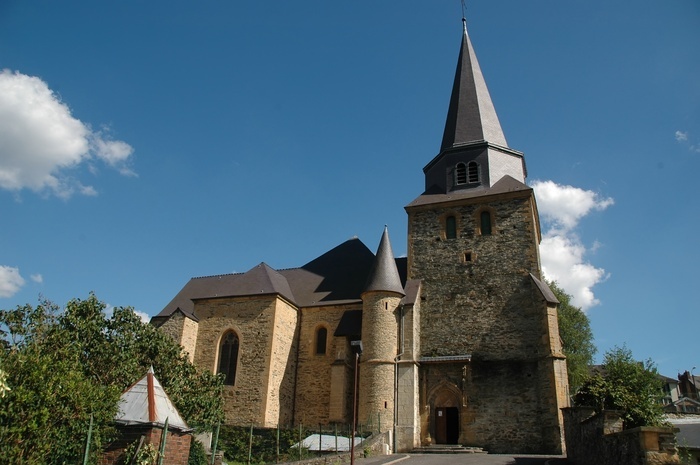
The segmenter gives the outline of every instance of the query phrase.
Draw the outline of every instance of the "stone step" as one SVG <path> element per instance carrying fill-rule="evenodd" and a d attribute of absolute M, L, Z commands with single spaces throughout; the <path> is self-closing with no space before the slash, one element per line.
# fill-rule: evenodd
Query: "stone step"
<path fill-rule="evenodd" d="M 418 454 L 487 454 L 488 452 L 479 447 L 473 447 L 456 444 L 440 444 L 438 445 L 434 445 L 426 446 L 414 449 L 411 453 Z"/>

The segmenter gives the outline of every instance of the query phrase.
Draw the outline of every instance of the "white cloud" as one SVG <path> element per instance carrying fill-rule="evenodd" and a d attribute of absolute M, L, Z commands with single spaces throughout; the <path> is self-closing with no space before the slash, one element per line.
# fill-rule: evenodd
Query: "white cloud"
<path fill-rule="evenodd" d="M 599 300 L 595 296 L 592 289 L 594 285 L 606 279 L 608 275 L 604 269 L 596 267 L 586 261 L 586 254 L 599 249 L 602 245 L 596 240 L 589 250 L 582 243 L 575 230 L 581 220 L 592 211 L 602 211 L 614 204 L 614 199 L 601 197 L 597 193 L 570 186 L 560 185 L 550 181 L 535 181 L 531 185 L 535 191 L 544 229 L 542 242 L 540 248 L 543 273 L 548 280 L 556 281 L 572 298 L 572 304 L 586 310 L 598 304 Z"/>
<path fill-rule="evenodd" d="M 688 132 L 683 132 L 678 129 L 675 133 L 675 137 L 676 141 L 683 145 L 687 147 L 690 152 L 700 153 L 700 145 L 690 142 Z"/>
<path fill-rule="evenodd" d="M 573 230 L 581 219 L 593 210 L 601 211 L 614 204 L 614 200 L 610 198 L 601 198 L 597 193 L 570 186 L 560 185 L 550 181 L 534 181 L 531 185 L 536 193 L 539 212 L 550 226 L 561 232 L 565 232 Z"/>
<path fill-rule="evenodd" d="M 70 176 L 69 171 L 92 159 L 99 159 L 124 174 L 132 175 L 133 171 L 128 166 L 134 148 L 124 142 L 111 140 L 106 132 L 92 131 L 88 125 L 73 117 L 68 106 L 39 78 L 4 69 L 0 74 L 0 188 L 12 191 L 19 191 L 26 188 L 38 192 L 47 192 L 62 198 L 69 198 L 76 192 L 86 195 L 96 195 L 96 189 L 91 186 L 85 186 Z"/>
<path fill-rule="evenodd" d="M 140 318 L 143 323 L 149 323 L 151 317 L 147 313 L 143 312 L 137 310 L 132 308 L 132 310 L 136 316 Z M 115 307 L 109 303 L 105 303 L 105 307 L 104 312 L 107 318 L 111 318 L 113 314 Z"/>
<path fill-rule="evenodd" d="M 0 265 L 0 297 L 11 297 L 19 291 L 25 283 L 25 281 L 20 274 L 18 268 Z"/>
<path fill-rule="evenodd" d="M 43 283 L 43 276 L 40 274 L 32 274 L 34 275 L 30 275 L 30 278 L 33 282 L 38 283 Z"/>
<path fill-rule="evenodd" d="M 151 317 L 147 314 L 147 313 L 135 310 L 134 309 L 134 313 L 145 323 L 149 323 Z"/>

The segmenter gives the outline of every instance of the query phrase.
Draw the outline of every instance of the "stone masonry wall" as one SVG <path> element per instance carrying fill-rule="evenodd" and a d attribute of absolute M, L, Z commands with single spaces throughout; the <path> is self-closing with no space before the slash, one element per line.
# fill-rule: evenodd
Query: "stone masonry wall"
<path fill-rule="evenodd" d="M 314 425 L 336 422 L 349 423 L 351 419 L 352 399 L 352 371 L 347 367 L 354 366 L 349 344 L 346 337 L 334 337 L 333 335 L 345 311 L 361 309 L 357 303 L 348 305 L 313 307 L 303 308 L 301 312 L 295 416 L 295 424 Z M 316 333 L 321 326 L 327 329 L 326 354 L 316 354 Z M 331 391 L 336 392 L 335 401 L 343 405 L 331 405 Z M 338 361 L 336 376 L 332 379 L 332 365 Z M 333 386 L 333 383 L 343 383 L 343 386 Z M 331 410 L 335 412 L 331 419 Z"/>
<path fill-rule="evenodd" d="M 539 267 L 536 226 L 533 222 L 531 197 L 492 201 L 485 205 L 470 204 L 409 211 L 409 279 L 422 279 L 424 300 L 421 315 L 421 351 L 424 356 L 472 354 L 475 358 L 504 360 L 536 357 L 541 343 L 541 312 L 533 307 L 529 272 L 539 276 Z M 493 235 L 478 235 L 480 212 L 485 208 L 493 213 Z M 457 239 L 444 239 L 444 217 L 454 215 L 457 219 Z M 471 261 L 465 261 L 465 253 L 471 254 Z"/>
<path fill-rule="evenodd" d="M 271 355 L 278 300 L 277 296 L 267 295 L 265 296 L 209 299 L 195 302 L 194 312 L 199 321 L 197 345 L 195 353 L 195 364 L 200 369 L 206 369 L 217 372 L 218 352 L 221 338 L 226 331 L 231 330 L 235 331 L 239 338 L 239 346 L 236 378 L 234 386 L 224 386 L 224 407 L 227 424 L 242 426 L 253 424 L 260 426 L 273 427 L 278 423 L 267 416 L 265 410 L 268 405 L 268 396 L 271 378 Z M 292 327 L 296 327 L 296 321 L 288 321 Z M 281 382 L 278 375 L 273 381 Z"/>
<path fill-rule="evenodd" d="M 668 465 L 681 463 L 675 444 L 674 428 L 640 427 L 624 431 L 621 412 L 613 411 L 605 411 L 595 414 L 593 409 L 577 407 L 564 409 L 567 450 L 568 459 L 578 465 Z"/>
<path fill-rule="evenodd" d="M 285 301 L 278 299 L 276 305 L 272 343 L 270 354 L 270 372 L 267 396 L 267 404 L 265 410 L 265 425 L 287 425 L 292 423 L 293 415 L 295 388 L 297 344 L 297 309 Z"/>
<path fill-rule="evenodd" d="M 158 328 L 170 336 L 183 347 L 183 351 L 187 352 L 189 361 L 193 363 L 197 337 L 198 323 L 186 317 L 180 312 L 175 312 Z"/>
<path fill-rule="evenodd" d="M 398 354 L 398 307 L 402 296 L 394 293 L 377 291 L 363 293 L 363 308 L 362 339 L 364 350 L 360 358 L 359 381 L 359 398 L 358 421 L 365 424 L 379 425 L 382 431 L 393 429 L 394 422 L 395 359 Z"/>
<path fill-rule="evenodd" d="M 423 394 L 438 393 L 442 386 L 463 389 L 466 399 L 460 410 L 460 440 L 470 445 L 485 447 L 490 452 L 561 453 L 561 427 L 556 386 L 561 385 L 562 370 L 550 362 L 553 351 L 551 340 L 558 329 L 550 325 L 550 310 L 536 290 L 529 273 L 540 277 L 538 241 L 539 233 L 532 192 L 517 192 L 495 197 L 409 209 L 409 279 L 422 279 L 424 301 L 421 307 L 421 351 L 423 356 L 471 355 L 471 361 L 453 366 L 443 364 L 423 365 Z M 434 434 L 431 399 L 423 397 L 421 401 L 422 439 L 427 442 Z M 444 226 L 446 216 L 455 216 L 457 221 L 457 238 L 445 239 Z M 492 235 L 481 235 L 479 218 L 482 211 L 491 212 Z M 462 387 L 463 369 L 467 375 Z"/>

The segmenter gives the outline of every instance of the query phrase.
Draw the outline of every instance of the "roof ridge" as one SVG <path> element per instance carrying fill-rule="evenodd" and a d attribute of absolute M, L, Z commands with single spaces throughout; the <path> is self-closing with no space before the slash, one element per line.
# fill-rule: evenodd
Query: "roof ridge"
<path fill-rule="evenodd" d="M 245 274 L 245 272 L 230 272 L 232 273 L 227 273 L 211 275 L 205 275 L 192 277 L 189 279 L 198 279 L 213 278 L 226 276 L 241 275 Z"/>

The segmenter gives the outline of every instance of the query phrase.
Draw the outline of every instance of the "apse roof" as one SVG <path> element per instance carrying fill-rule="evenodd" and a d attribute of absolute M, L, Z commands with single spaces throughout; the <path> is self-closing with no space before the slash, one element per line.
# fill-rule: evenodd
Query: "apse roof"
<path fill-rule="evenodd" d="M 355 302 L 359 303 L 376 256 L 356 237 L 341 244 L 298 268 L 275 270 L 263 262 L 245 273 L 229 274 L 192 278 L 160 313 L 154 317 L 154 321 L 168 317 L 178 311 L 193 319 L 194 301 L 204 299 L 273 294 L 279 295 L 300 307 L 335 305 Z M 403 284 L 406 279 L 406 257 L 394 259 L 399 275 L 399 283 Z"/>

